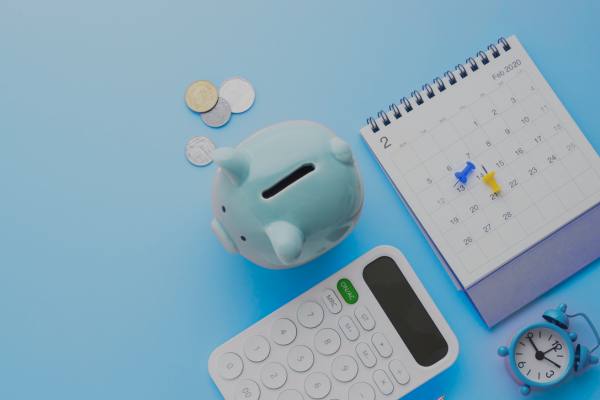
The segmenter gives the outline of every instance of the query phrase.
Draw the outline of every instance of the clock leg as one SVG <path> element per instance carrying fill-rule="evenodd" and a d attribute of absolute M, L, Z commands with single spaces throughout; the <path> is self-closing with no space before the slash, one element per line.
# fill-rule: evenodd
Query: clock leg
<path fill-rule="evenodd" d="M 522 385 L 520 389 L 521 394 L 525 396 L 529 394 L 531 390 L 529 385 Z"/>
<path fill-rule="evenodd" d="M 507 347 L 506 346 L 502 346 L 498 348 L 497 353 L 498 355 L 502 357 L 506 357 L 509 353 L 509 351 Z"/>

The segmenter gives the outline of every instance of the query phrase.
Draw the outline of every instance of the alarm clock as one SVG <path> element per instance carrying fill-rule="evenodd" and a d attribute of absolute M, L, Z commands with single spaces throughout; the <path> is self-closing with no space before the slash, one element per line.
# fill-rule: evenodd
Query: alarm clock
<path fill-rule="evenodd" d="M 585 313 L 566 314 L 567 304 L 560 304 L 557 308 L 548 310 L 543 315 L 543 321 L 525 327 L 516 334 L 508 347 L 502 345 L 498 350 L 498 355 L 505 358 L 507 368 L 517 383 L 521 385 L 520 392 L 524 395 L 529 394 L 532 388 L 547 388 L 561 382 L 572 373 L 580 372 L 588 366 L 598 364 L 598 357 L 592 354 L 600 345 L 600 337 L 594 325 Z M 578 334 L 569 330 L 569 318 L 582 317 L 592 330 L 597 342 L 595 346 L 591 349 L 580 344 L 575 344 Z"/>

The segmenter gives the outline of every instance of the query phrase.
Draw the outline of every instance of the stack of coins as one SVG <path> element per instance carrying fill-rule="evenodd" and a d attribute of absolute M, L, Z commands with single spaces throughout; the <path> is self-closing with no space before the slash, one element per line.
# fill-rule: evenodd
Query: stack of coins
<path fill-rule="evenodd" d="M 194 82 L 188 87 L 185 96 L 186 103 L 189 108 L 196 112 L 201 113 L 201 117 L 205 124 L 214 128 L 224 126 L 229 120 L 232 113 L 242 113 L 248 110 L 253 104 L 255 97 L 255 93 L 253 87 L 250 82 L 243 78 L 239 77 L 234 77 L 224 81 L 219 90 L 210 81 L 202 80 Z"/>
<path fill-rule="evenodd" d="M 255 92 L 250 82 L 240 77 L 234 77 L 224 81 L 218 91 L 212 82 L 205 80 L 194 81 L 186 90 L 185 99 L 187 105 L 191 110 L 201 114 L 201 118 L 208 127 L 216 128 L 225 125 L 230 119 L 232 113 L 242 113 L 246 111 L 253 105 L 255 98 Z M 206 166 L 212 162 L 212 151 L 216 148 L 209 138 L 202 136 L 195 136 L 188 141 L 186 148 L 186 157 L 191 164 L 198 166 Z"/>

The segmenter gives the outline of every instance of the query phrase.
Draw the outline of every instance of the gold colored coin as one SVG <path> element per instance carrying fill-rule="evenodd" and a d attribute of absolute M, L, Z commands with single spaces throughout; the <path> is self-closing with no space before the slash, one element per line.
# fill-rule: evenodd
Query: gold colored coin
<path fill-rule="evenodd" d="M 200 80 L 192 83 L 186 91 L 185 98 L 186 104 L 191 110 L 202 113 L 211 110 L 217 103 L 219 97 L 217 89 L 211 82 L 204 80 Z"/>

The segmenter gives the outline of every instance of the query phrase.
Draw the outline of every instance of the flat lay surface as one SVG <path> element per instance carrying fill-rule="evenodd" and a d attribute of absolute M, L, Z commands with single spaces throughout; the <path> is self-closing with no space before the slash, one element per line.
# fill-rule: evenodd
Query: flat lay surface
<path fill-rule="evenodd" d="M 542 320 L 543 310 L 568 302 L 570 312 L 584 312 L 600 324 L 600 264 L 598 260 L 491 330 L 487 328 L 464 293 L 458 291 L 358 133 L 366 119 L 503 36 L 516 35 L 596 151 L 600 151 L 600 122 L 597 117 L 600 62 L 598 47 L 600 6 L 593 2 L 426 3 L 273 2 L 107 1 L 102 3 L 21 1 L 7 0 L 0 4 L 0 183 L 0 399 L 60 398 L 65 399 L 221 399 L 220 393 L 208 375 L 208 355 L 216 347 L 377 245 L 390 244 L 402 251 L 458 338 L 461 350 L 454 366 L 405 397 L 409 399 L 517 399 L 522 398 L 497 352 L 522 327 Z M 210 197 L 216 166 L 195 167 L 186 158 L 186 145 L 193 136 L 205 136 L 219 146 L 234 146 L 250 134 L 268 125 L 289 119 L 308 119 L 323 123 L 351 145 L 364 183 L 365 204 L 356 228 L 340 245 L 303 267 L 281 271 L 266 270 L 225 251 L 209 228 L 212 217 Z M 257 94 L 252 107 L 219 128 L 211 128 L 184 104 L 185 89 L 196 80 L 210 80 L 218 88 L 226 79 L 238 76 L 248 79 Z M 555 387 L 529 396 L 535 399 L 600 399 L 600 368 L 596 367 Z M 593 343 L 586 327 L 578 322 L 572 324 L 584 342 Z"/>

